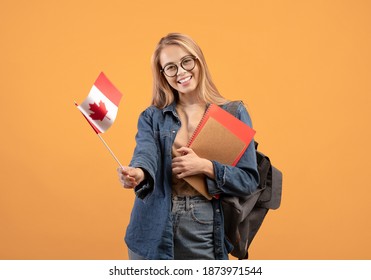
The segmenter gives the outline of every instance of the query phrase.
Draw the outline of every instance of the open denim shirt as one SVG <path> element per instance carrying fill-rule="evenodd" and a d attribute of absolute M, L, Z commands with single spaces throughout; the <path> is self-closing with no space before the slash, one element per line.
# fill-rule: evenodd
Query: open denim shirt
<path fill-rule="evenodd" d="M 172 200 L 172 146 L 176 135 L 181 125 L 174 103 L 163 109 L 159 109 L 154 106 L 148 107 L 140 116 L 138 122 L 138 131 L 136 137 L 136 145 L 130 166 L 143 168 L 146 174 L 146 180 L 135 188 L 136 196 L 125 238 L 127 246 L 134 252 L 147 259 L 173 259 L 173 234 L 171 214 Z M 206 178 L 208 190 L 211 195 L 224 194 L 239 196 L 250 194 L 256 190 L 259 182 L 254 144 L 253 140 L 235 167 L 213 161 L 215 179 Z M 214 214 L 214 243 L 216 259 L 228 259 L 228 253 L 232 250 L 231 246 L 224 236 L 224 225 L 220 199 L 212 199 Z M 251 120 L 247 111 L 241 102 L 237 110 L 237 115 L 239 119 L 251 127 Z"/>

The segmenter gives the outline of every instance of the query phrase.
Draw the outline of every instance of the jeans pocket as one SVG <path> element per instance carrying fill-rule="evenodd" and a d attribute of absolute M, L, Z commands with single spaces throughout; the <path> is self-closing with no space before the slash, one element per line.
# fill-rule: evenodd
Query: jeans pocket
<path fill-rule="evenodd" d="M 201 224 L 208 225 L 213 224 L 213 208 L 211 203 L 207 201 L 208 202 L 203 202 L 195 203 L 191 204 L 191 213 L 192 219 L 196 222 Z"/>

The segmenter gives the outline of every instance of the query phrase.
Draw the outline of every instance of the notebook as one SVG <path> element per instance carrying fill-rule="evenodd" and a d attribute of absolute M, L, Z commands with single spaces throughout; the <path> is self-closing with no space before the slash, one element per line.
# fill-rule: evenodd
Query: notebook
<path fill-rule="evenodd" d="M 232 115 L 215 104 L 211 104 L 208 108 L 188 143 L 188 147 L 192 148 L 199 157 L 220 162 L 220 163 L 235 166 L 244 153 L 253 138 L 255 131 L 250 127 Z M 202 173 L 197 175 L 189 176 L 183 179 L 208 199 L 212 199 L 212 196 L 208 193 L 206 183 L 205 177 Z"/>

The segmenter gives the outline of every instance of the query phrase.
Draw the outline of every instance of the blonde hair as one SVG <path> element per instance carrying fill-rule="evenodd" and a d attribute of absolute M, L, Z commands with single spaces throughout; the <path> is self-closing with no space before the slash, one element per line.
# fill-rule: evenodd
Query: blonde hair
<path fill-rule="evenodd" d="M 219 92 L 213 82 L 209 71 L 203 54 L 199 46 L 189 36 L 178 33 L 170 33 L 160 40 L 152 56 L 151 62 L 153 78 L 153 89 L 152 104 L 161 109 L 169 105 L 174 101 L 178 101 L 178 92 L 170 86 L 166 79 L 161 72 L 160 57 L 161 52 L 165 46 L 176 45 L 198 58 L 197 60 L 198 66 L 200 70 L 199 89 L 200 94 L 199 98 L 207 103 L 212 103 L 220 105 L 226 103 L 227 101 Z"/>

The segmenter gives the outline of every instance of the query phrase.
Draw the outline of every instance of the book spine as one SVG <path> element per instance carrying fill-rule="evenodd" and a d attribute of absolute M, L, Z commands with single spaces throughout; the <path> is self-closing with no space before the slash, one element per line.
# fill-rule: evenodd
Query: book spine
<path fill-rule="evenodd" d="M 189 140 L 187 144 L 187 147 L 191 147 L 190 146 L 202 128 L 205 122 L 209 115 L 209 113 L 212 107 L 216 105 L 212 104 L 210 104 L 206 110 L 202 118 L 196 128 Z"/>

